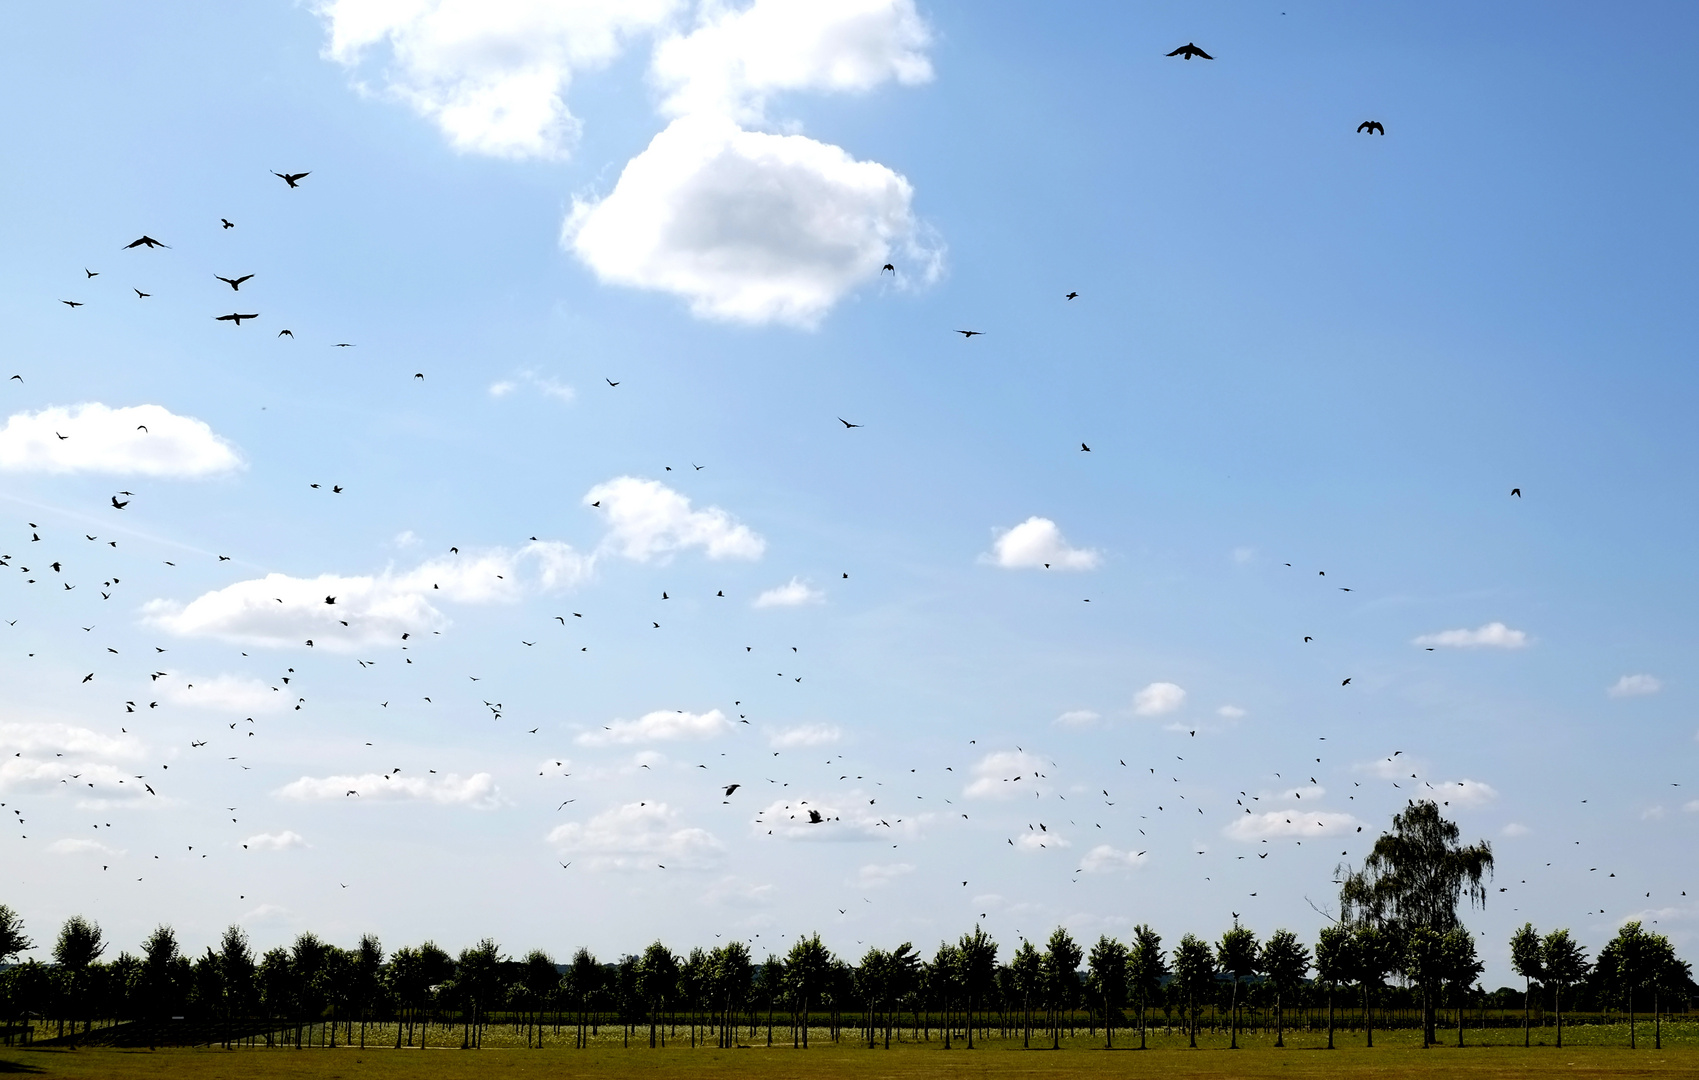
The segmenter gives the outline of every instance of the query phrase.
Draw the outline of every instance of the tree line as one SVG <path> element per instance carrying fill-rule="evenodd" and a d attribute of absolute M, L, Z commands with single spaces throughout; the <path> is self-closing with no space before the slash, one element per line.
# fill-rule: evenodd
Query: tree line
<path fill-rule="evenodd" d="M 854 964 L 834 955 L 816 933 L 759 962 L 740 940 L 679 955 L 660 942 L 606 963 L 582 947 L 564 964 L 539 949 L 513 959 L 488 939 L 452 955 L 430 942 L 386 952 L 374 935 L 345 950 L 308 933 L 256 956 L 242 928 L 232 926 L 198 958 L 185 955 L 172 928 L 160 925 L 132 952 L 101 963 L 108 946 L 98 925 L 79 915 L 65 920 L 51 950 L 52 964 L 31 960 L 0 972 L 0 1012 L 9 1042 L 45 1018 L 59 1039 L 93 1038 L 96 1021 L 129 1023 L 164 1040 L 166 1021 L 193 1021 L 207 1040 L 229 1045 L 366 1046 L 371 1024 L 393 1027 L 394 1046 L 425 1046 L 433 1028 L 456 1027 L 462 1048 L 480 1048 L 491 1024 L 505 1024 L 536 1048 L 552 1039 L 583 1048 L 606 1026 L 617 1026 L 624 1044 L 663 1045 L 683 1027 L 691 1045 L 731 1046 L 745 1036 L 807 1048 L 811 1028 L 824 1027 L 833 1041 L 852 1031 L 871 1048 L 907 1037 L 972 1047 L 989 1033 L 1058 1047 L 1082 1025 L 1113 1047 L 1118 1029 L 1143 1049 L 1152 1026 L 1177 1027 L 1195 1047 L 1201 1027 L 1222 1031 L 1233 1048 L 1251 1021 L 1284 1045 L 1290 1010 L 1302 1010 L 1302 1026 L 1319 1031 L 1322 1007 L 1329 1049 L 1337 1026 L 1359 1030 L 1372 1047 L 1377 1009 L 1414 1012 L 1426 1046 L 1436 1042 L 1439 1010 L 1454 1008 L 1459 1046 L 1469 1006 L 1484 1004 L 1475 940 L 1456 916 L 1462 898 L 1484 905 L 1492 852 L 1484 843 L 1465 847 L 1433 803 L 1411 803 L 1359 868 L 1341 867 L 1341 915 L 1310 945 L 1281 928 L 1263 939 L 1237 921 L 1214 942 L 1187 932 L 1170 949 L 1150 926 L 1136 926 L 1126 942 L 1103 934 L 1087 951 L 1059 926 L 1041 947 L 1025 939 L 1000 963 L 998 944 L 978 926 L 924 958 L 910 942 L 893 949 L 871 948 Z M 1566 929 L 1541 935 L 1527 924 L 1509 941 L 1513 965 L 1522 977 L 1524 1042 L 1530 1044 L 1533 991 L 1550 994 L 1562 1046 L 1563 1008 L 1620 1004 L 1628 1018 L 1630 1046 L 1637 1045 L 1636 1010 L 1650 1005 L 1658 1047 L 1663 1014 L 1696 993 L 1690 969 L 1666 938 L 1630 921 L 1591 959 Z M 0 904 L 0 964 L 34 947 L 16 913 Z"/>

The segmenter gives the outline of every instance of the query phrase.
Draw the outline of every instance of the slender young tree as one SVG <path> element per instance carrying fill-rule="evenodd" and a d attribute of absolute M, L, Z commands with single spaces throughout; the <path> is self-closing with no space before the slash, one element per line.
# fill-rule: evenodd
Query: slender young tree
<path fill-rule="evenodd" d="M 0 963 L 8 963 L 20 954 L 33 948 L 33 942 L 25 935 L 23 919 L 9 906 L 0 904 Z"/>
<path fill-rule="evenodd" d="M 997 943 L 976 924 L 972 932 L 961 937 L 956 947 L 958 962 L 957 972 L 965 1010 L 967 1049 L 972 1050 L 974 1045 L 975 1007 L 995 990 Z"/>
<path fill-rule="evenodd" d="M 1233 928 L 1223 934 L 1216 947 L 1216 959 L 1221 970 L 1232 976 L 1230 1015 L 1230 1049 L 1237 1050 L 1238 1012 L 1238 989 L 1242 980 L 1257 972 L 1258 944 L 1256 936 L 1250 929 L 1240 926 L 1236 918 Z"/>
<path fill-rule="evenodd" d="M 256 966 L 247 936 L 240 926 L 232 925 L 225 930 L 221 938 L 218 954 L 225 990 L 224 1015 L 226 1032 L 223 1044 L 228 1048 L 230 1044 L 229 1030 L 237 1021 L 248 1017 L 254 1007 Z"/>
<path fill-rule="evenodd" d="M 1624 996 L 1630 1024 L 1630 1049 L 1637 1048 L 1636 1015 L 1636 991 L 1645 987 L 1652 973 L 1653 944 L 1640 921 L 1634 920 L 1623 925 L 1616 936 L 1601 951 L 1599 962 L 1609 981 Z"/>
<path fill-rule="evenodd" d="M 1524 1010 L 1524 1048 L 1531 1047 L 1531 1001 L 1532 987 L 1535 981 L 1544 981 L 1542 944 L 1540 936 L 1531 923 L 1525 922 L 1524 926 L 1515 932 L 1510 940 L 1511 961 L 1513 970 L 1525 979 Z"/>
<path fill-rule="evenodd" d="M 1317 978 L 1327 987 L 1327 1049 L 1334 1050 L 1334 992 L 1340 982 L 1351 982 L 1357 965 L 1354 954 L 1355 941 L 1352 932 L 1342 924 L 1335 924 L 1322 929 L 1319 935 L 1315 955 Z"/>
<path fill-rule="evenodd" d="M 1548 933 L 1541 944 L 1540 968 L 1545 982 L 1552 987 L 1556 1028 L 1556 1044 L 1560 1049 L 1563 1044 L 1563 1024 L 1561 1002 L 1563 991 L 1569 987 L 1585 980 L 1590 969 L 1584 949 L 1572 940 L 1566 928 Z"/>
<path fill-rule="evenodd" d="M 658 939 L 645 949 L 637 970 L 637 992 L 647 1007 L 649 1023 L 649 1048 L 657 1047 L 657 1026 L 664 1004 L 676 993 L 679 969 L 677 959 Z M 661 1030 L 661 1039 L 664 1046 L 664 1025 Z"/>
<path fill-rule="evenodd" d="M 1405 933 L 1399 968 L 1407 979 L 1421 990 L 1423 1046 L 1426 1050 L 1434 1041 L 1433 1022 L 1434 1000 L 1438 988 L 1444 977 L 1443 935 L 1427 927 L 1417 926 Z"/>
<path fill-rule="evenodd" d="M 1185 1016 L 1190 1048 L 1196 1048 L 1197 997 L 1214 991 L 1216 979 L 1215 955 L 1208 943 L 1189 933 L 1183 936 L 1173 955 L 1174 972 L 1179 991 L 1184 997 L 1186 1005 Z"/>
<path fill-rule="evenodd" d="M 1064 1013 L 1072 1010 L 1079 991 L 1079 968 L 1084 953 L 1064 927 L 1057 927 L 1048 939 L 1044 960 L 1044 970 L 1048 1003 L 1052 1016 L 1053 1049 L 1060 1049 L 1060 1029 Z"/>
<path fill-rule="evenodd" d="M 92 1019 L 86 1015 L 90 968 L 105 950 L 105 943 L 98 924 L 79 915 L 68 918 L 62 927 L 53 950 L 54 961 L 68 974 L 73 1004 L 73 1016 L 82 1015 L 86 1032 L 92 1025 Z"/>
<path fill-rule="evenodd" d="M 1353 930 L 1349 956 L 1352 964 L 1351 978 L 1362 990 L 1366 1045 L 1373 1048 L 1373 994 L 1382 987 L 1386 975 L 1396 968 L 1398 956 L 1397 942 L 1391 935 L 1371 925 L 1362 925 Z"/>
<path fill-rule="evenodd" d="M 1160 937 L 1149 925 L 1141 924 L 1134 929 L 1134 939 L 1127 961 L 1129 987 L 1136 996 L 1138 1004 L 1140 1049 L 1146 1049 L 1146 1011 L 1148 1002 L 1160 992 L 1161 981 L 1169 973 Z"/>
<path fill-rule="evenodd" d="M 1661 1049 L 1662 994 L 1678 995 L 1693 989 L 1690 966 L 1678 958 L 1668 937 L 1659 933 L 1649 933 L 1648 937 L 1646 985 L 1653 993 L 1654 1031 L 1654 1049 Z"/>
<path fill-rule="evenodd" d="M 1105 1033 L 1105 1049 L 1113 1049 L 1113 1031 L 1115 1014 L 1120 1010 L 1127 986 L 1127 971 L 1128 951 L 1125 944 L 1101 934 L 1099 941 L 1093 946 L 1087 959 L 1088 983 L 1102 1011 Z"/>
<path fill-rule="evenodd" d="M 1032 1025 L 1031 1015 L 1034 1001 L 1047 1001 L 1045 984 L 1044 957 L 1031 942 L 1023 939 L 1010 961 L 1011 983 L 1022 1013 L 1023 1048 L 1030 1048 L 1030 1037 Z"/>
<path fill-rule="evenodd" d="M 1464 1022 L 1468 992 L 1484 969 L 1478 958 L 1474 938 L 1461 926 L 1442 935 L 1441 948 L 1441 967 L 1444 979 L 1451 989 L 1457 1008 L 1457 1046 L 1464 1046 Z"/>
<path fill-rule="evenodd" d="M 1288 995 L 1295 993 L 1305 978 L 1310 968 L 1309 949 L 1289 930 L 1280 929 L 1271 934 L 1263 946 L 1258 965 L 1275 992 L 1276 1032 L 1276 1047 L 1284 1047 L 1283 1034 L 1284 1024 L 1283 1005 Z"/>

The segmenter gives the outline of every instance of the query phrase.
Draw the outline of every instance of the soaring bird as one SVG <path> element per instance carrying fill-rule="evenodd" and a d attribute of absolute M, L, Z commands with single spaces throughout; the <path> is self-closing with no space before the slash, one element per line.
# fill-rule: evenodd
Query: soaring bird
<path fill-rule="evenodd" d="M 973 336 L 982 336 L 983 332 L 971 330 L 957 330 L 956 332 L 963 335 L 965 339 L 969 339 Z"/>
<path fill-rule="evenodd" d="M 144 246 L 149 248 L 162 247 L 170 247 L 146 235 L 143 236 L 124 246 L 125 250 L 132 249 L 140 246 Z"/>
<path fill-rule="evenodd" d="M 894 265 L 890 263 L 887 263 L 882 266 L 880 273 L 888 271 L 892 272 L 894 277 L 896 271 Z"/>
<path fill-rule="evenodd" d="M 862 425 L 849 422 L 840 417 L 839 419 L 842 424 L 848 429 L 861 427 Z"/>
<path fill-rule="evenodd" d="M 223 229 L 229 229 L 235 227 L 234 223 L 225 218 L 221 218 L 221 224 Z"/>
<path fill-rule="evenodd" d="M 127 500 L 120 502 L 116 496 L 112 496 L 111 502 L 114 509 L 124 509 L 129 504 L 129 500 Z"/>
<path fill-rule="evenodd" d="M 78 302 L 66 300 L 61 300 L 60 302 L 74 309 L 75 307 L 84 306 L 83 302 Z"/>
<path fill-rule="evenodd" d="M 1091 448 L 1086 443 L 1082 442 L 1080 448 L 1082 452 L 1090 452 Z"/>
<path fill-rule="evenodd" d="M 278 337 L 289 336 L 287 337 L 293 338 L 292 330 L 284 329 L 278 332 Z"/>
<path fill-rule="evenodd" d="M 736 783 L 726 785 L 724 792 L 725 796 L 729 798 L 738 789 L 743 785 Z"/>
<path fill-rule="evenodd" d="M 1077 298 L 1078 294 L 1077 291 L 1071 291 L 1065 295 L 1065 300 L 1071 301 L 1073 299 Z"/>
<path fill-rule="evenodd" d="M 1522 495 L 1519 487 L 1512 488 L 1511 495 L 1518 498 L 1522 498 Z"/>
<path fill-rule="evenodd" d="M 228 278 L 218 275 L 214 275 L 216 279 L 230 285 L 233 291 L 239 291 L 240 285 L 254 276 L 253 274 L 248 274 L 234 279 Z"/>
<path fill-rule="evenodd" d="M 133 289 L 136 293 L 139 298 L 146 298 L 152 295 L 142 291 L 138 289 Z"/>
<path fill-rule="evenodd" d="M 604 379 L 610 387 L 616 387 L 621 384 L 617 381 L 609 379 Z"/>
<path fill-rule="evenodd" d="M 1194 57 L 1210 60 L 1214 58 L 1192 43 L 1189 42 L 1185 45 L 1165 55 L 1169 57 L 1179 56 L 1188 61 Z"/>
<path fill-rule="evenodd" d="M 274 175 L 285 181 L 289 188 L 293 189 L 298 187 L 298 181 L 311 174 L 307 172 L 288 174 L 280 173 L 273 171 Z"/>
<path fill-rule="evenodd" d="M 245 319 L 253 319 L 259 317 L 258 313 L 248 314 L 232 313 L 226 315 L 215 317 L 217 321 L 232 321 L 235 325 L 239 326 L 241 321 Z"/>
<path fill-rule="evenodd" d="M 811 809 L 808 811 L 809 817 L 809 824 L 822 823 L 824 819 L 818 810 Z"/>
<path fill-rule="evenodd" d="M 99 276 L 99 272 L 90 271 L 85 266 L 85 272 L 86 278 L 90 279 L 95 276 Z"/>
<path fill-rule="evenodd" d="M 1358 133 L 1385 134 L 1384 126 L 1378 121 L 1369 120 L 1364 122 L 1356 129 Z"/>

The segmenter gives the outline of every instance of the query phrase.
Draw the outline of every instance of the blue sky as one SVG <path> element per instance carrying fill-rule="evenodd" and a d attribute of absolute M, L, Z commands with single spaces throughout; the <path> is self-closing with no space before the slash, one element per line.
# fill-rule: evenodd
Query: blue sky
<path fill-rule="evenodd" d="M 41 938 L 78 910 L 130 949 L 160 920 L 197 942 L 239 921 L 264 945 L 298 933 L 616 952 L 739 936 L 769 948 L 816 929 L 844 954 L 986 926 L 1007 947 L 1061 923 L 1090 938 L 1148 921 L 1163 933 L 1319 928 L 1336 863 L 1355 860 L 1410 795 L 1443 792 L 1467 837 L 1491 839 L 1499 865 L 1480 930 L 1491 984 L 1510 980 L 1503 941 L 1525 918 L 1599 944 L 1627 917 L 1653 919 L 1690 951 L 1699 887 L 1679 858 L 1699 819 L 1692 695 L 1693 376 L 1683 300 L 1693 291 L 1692 149 L 1680 138 L 1696 25 L 1682 6 L 1434 5 L 1406 12 L 1337 5 L 842 4 L 340 3 L 226 10 L 26 7 L 0 47 L 7 110 L 0 314 L 8 328 L 0 453 L 1 799 L 23 822 L 4 838 L 0 892 Z M 1216 60 L 1165 58 L 1193 40 Z"/>

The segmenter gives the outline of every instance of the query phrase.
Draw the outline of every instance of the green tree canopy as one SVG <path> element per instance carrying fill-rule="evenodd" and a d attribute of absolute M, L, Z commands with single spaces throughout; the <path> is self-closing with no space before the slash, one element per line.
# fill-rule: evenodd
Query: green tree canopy
<path fill-rule="evenodd" d="M 1423 927 L 1442 933 L 1459 926 L 1457 905 L 1465 895 L 1473 905 L 1484 906 L 1488 895 L 1484 880 L 1493 870 L 1493 856 L 1488 841 L 1463 846 L 1458 826 L 1442 817 L 1437 803 L 1425 800 L 1412 802 L 1393 819 L 1392 829 L 1379 837 L 1360 870 L 1344 872 L 1341 888 L 1341 918 L 1351 925 L 1367 924 L 1386 928 L 1401 936 L 1406 929 Z"/>

